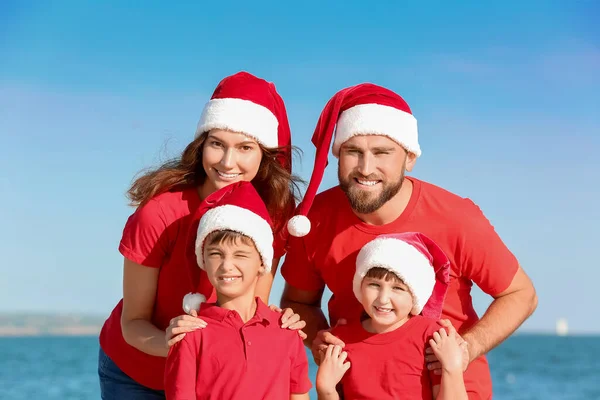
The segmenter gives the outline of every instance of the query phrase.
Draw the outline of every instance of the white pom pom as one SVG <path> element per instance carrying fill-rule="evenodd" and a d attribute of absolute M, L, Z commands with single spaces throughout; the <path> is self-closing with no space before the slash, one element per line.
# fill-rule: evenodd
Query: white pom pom
<path fill-rule="evenodd" d="M 298 237 L 302 237 L 306 235 L 310 232 L 311 228 L 311 224 L 309 219 L 305 216 L 301 215 L 298 215 L 293 217 L 288 221 L 287 228 L 289 232 L 292 236 Z"/>
<path fill-rule="evenodd" d="M 206 301 L 206 297 L 199 293 L 189 293 L 184 296 L 183 303 L 183 309 L 186 314 L 190 314 L 191 310 L 199 311 L 200 307 L 200 304 Z"/>

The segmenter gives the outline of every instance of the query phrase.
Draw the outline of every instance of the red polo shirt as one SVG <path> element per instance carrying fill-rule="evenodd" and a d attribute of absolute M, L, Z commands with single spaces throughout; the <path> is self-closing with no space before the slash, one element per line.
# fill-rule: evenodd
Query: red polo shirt
<path fill-rule="evenodd" d="M 270 309 L 257 297 L 257 309 L 254 317 L 244 324 L 238 312 L 222 308 L 213 303 L 203 303 L 198 316 L 207 321 L 208 325 L 205 329 L 187 333 L 184 339 L 172 347 L 167 358 L 165 377 L 165 392 L 168 400 L 214 399 L 224 400 L 233 399 L 248 400 L 257 399 L 270 399 L 274 400 L 289 399 L 290 395 L 307 393 L 311 387 L 308 375 L 308 363 L 303 343 L 296 331 L 281 328 L 279 323 L 280 315 Z"/>
<path fill-rule="evenodd" d="M 410 177 L 413 187 L 412 195 L 404 212 L 394 221 L 385 225 L 371 225 L 363 222 L 353 212 L 347 198 L 339 186 L 317 195 L 308 217 L 312 226 L 311 232 L 303 238 L 290 237 L 287 256 L 282 267 L 282 274 L 288 284 L 302 290 L 319 291 L 326 286 L 334 293 L 328 305 L 330 321 L 333 326 L 339 318 L 345 318 L 350 322 L 360 318 L 363 308 L 354 296 L 352 285 L 357 254 L 363 246 L 381 234 L 408 232 L 421 232 L 428 236 L 440 246 L 451 262 L 450 282 L 441 317 L 450 319 L 459 332 L 463 332 L 479 320 L 472 303 L 471 289 L 474 282 L 486 293 L 493 296 L 508 288 L 519 267 L 517 259 L 504 244 L 482 212 L 471 200 L 460 197 L 436 186 Z M 465 382 L 470 398 L 491 398 L 492 391 L 491 378 L 486 358 L 482 356 L 471 363 L 465 375 Z"/>
<path fill-rule="evenodd" d="M 190 292 L 200 292 L 210 301 L 214 294 L 214 290 L 204 271 L 188 260 L 195 260 L 194 240 L 188 240 L 189 229 L 196 230 L 201 216 L 193 220 L 194 212 L 202 204 L 195 187 L 179 191 L 168 192 L 158 195 L 138 209 L 128 218 L 118 250 L 126 258 L 145 267 L 160 269 L 152 319 L 152 323 L 161 330 L 166 330 L 171 319 L 184 314 L 182 303 L 184 296 Z M 163 390 L 165 358 L 149 355 L 126 343 L 123 337 L 121 327 L 122 299 L 114 309 L 102 328 L 100 336 L 100 346 L 104 351 L 124 373 L 142 385 L 157 390 Z M 276 258 L 281 256 L 285 253 L 283 241 L 276 240 L 274 245 Z"/>

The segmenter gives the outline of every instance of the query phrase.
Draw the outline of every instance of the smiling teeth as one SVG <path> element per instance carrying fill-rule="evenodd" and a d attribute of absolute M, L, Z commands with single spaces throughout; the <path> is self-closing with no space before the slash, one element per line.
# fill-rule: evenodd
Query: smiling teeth
<path fill-rule="evenodd" d="M 390 308 L 387 308 L 375 307 L 378 311 L 383 312 L 390 312 L 394 309 Z"/>
<path fill-rule="evenodd" d="M 357 180 L 360 184 L 368 186 L 372 186 L 378 183 L 378 181 L 369 181 L 361 180 Z"/>
<path fill-rule="evenodd" d="M 240 175 L 239 173 L 228 174 L 221 172 L 217 170 L 218 175 L 219 175 L 225 178 L 234 178 Z"/>
<path fill-rule="evenodd" d="M 222 278 L 224 280 L 222 281 L 230 282 L 238 278 L 236 277 L 226 277 Z"/>

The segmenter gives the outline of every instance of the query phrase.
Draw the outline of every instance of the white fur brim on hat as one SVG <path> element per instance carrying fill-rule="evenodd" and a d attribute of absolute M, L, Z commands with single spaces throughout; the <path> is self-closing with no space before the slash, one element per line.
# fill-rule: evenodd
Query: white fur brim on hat
<path fill-rule="evenodd" d="M 342 113 L 337 123 L 334 142 L 332 150 L 334 156 L 339 157 L 339 153 L 341 145 L 354 136 L 365 135 L 378 135 L 387 136 L 418 157 L 421 155 L 421 151 L 418 140 L 418 131 L 416 118 L 411 114 L 390 106 L 375 104 L 362 104 L 350 108 Z"/>
<path fill-rule="evenodd" d="M 210 233 L 220 230 L 229 230 L 237 232 L 249 237 L 252 239 L 261 257 L 266 271 L 270 271 L 274 254 L 273 245 L 274 238 L 270 224 L 258 215 L 247 209 L 232 205 L 223 205 L 209 210 L 201 218 L 196 239 L 195 248 L 197 262 L 200 268 L 204 269 L 203 258 L 203 248 L 205 239 Z"/>
<path fill-rule="evenodd" d="M 247 100 L 232 98 L 226 98 L 222 99 L 212 99 L 205 106 L 196 130 L 196 138 L 203 133 L 215 129 L 222 129 L 245 134 L 255 139 L 266 148 L 274 148 L 278 147 L 278 127 L 279 123 L 276 116 L 267 108 L 263 106 Z"/>
<path fill-rule="evenodd" d="M 436 279 L 434 270 L 428 259 L 417 249 L 404 241 L 393 238 L 377 238 L 366 244 L 360 251 L 357 257 L 355 274 L 353 280 L 353 290 L 357 299 L 362 302 L 361 284 L 368 271 L 375 267 L 387 269 L 400 277 L 409 288 L 413 296 L 414 306 L 411 312 L 416 315 L 420 313 L 432 294 Z"/>

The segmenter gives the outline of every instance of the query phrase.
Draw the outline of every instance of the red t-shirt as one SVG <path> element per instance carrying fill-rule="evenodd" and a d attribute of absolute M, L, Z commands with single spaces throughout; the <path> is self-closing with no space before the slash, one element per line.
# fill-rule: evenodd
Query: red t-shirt
<path fill-rule="evenodd" d="M 312 226 L 311 232 L 303 238 L 290 237 L 286 259 L 282 267 L 282 274 L 288 284 L 302 290 L 319 291 L 327 284 L 333 295 L 328 305 L 330 321 L 333 326 L 340 317 L 352 321 L 360 318 L 363 308 L 353 294 L 352 285 L 357 254 L 365 244 L 382 234 L 409 232 L 422 232 L 436 242 L 451 261 L 450 282 L 442 313 L 443 318 L 449 318 L 460 333 L 479 320 L 472 304 L 471 287 L 474 282 L 486 293 L 493 296 L 507 289 L 518 269 L 518 261 L 504 244 L 482 212 L 471 200 L 460 197 L 431 184 L 410 177 L 413 187 L 412 195 L 404 212 L 394 221 L 388 224 L 376 226 L 362 222 L 353 212 L 346 196 L 338 186 L 317 195 L 308 217 Z M 481 357 L 471 363 L 465 375 L 467 390 L 473 393 L 472 398 L 491 398 L 491 379 L 486 358 Z"/>
<path fill-rule="evenodd" d="M 199 316 L 208 322 L 207 328 L 186 334 L 185 338 L 171 348 L 167 361 L 165 375 L 165 394 L 169 400 L 215 399 L 246 400 L 270 399 L 274 400 L 289 399 L 291 394 L 303 394 L 308 392 L 312 387 L 308 374 L 308 362 L 303 344 L 298 332 L 281 328 L 279 322 L 280 314 L 269 309 L 258 297 L 255 316 L 244 324 L 237 312 L 219 307 L 213 303 L 202 304 Z"/>
<path fill-rule="evenodd" d="M 438 331 L 441 327 L 436 321 L 420 316 L 413 316 L 403 326 L 391 332 L 380 334 L 369 333 L 363 328 L 361 323 L 357 320 L 350 324 L 337 327 L 331 332 L 346 343 L 344 350 L 348 352 L 348 356 L 351 366 L 342 379 L 343 390 L 345 399 L 358 399 L 369 398 L 381 400 L 390 399 L 432 399 L 432 385 L 440 385 L 441 375 L 436 375 L 426 368 L 425 355 L 425 350 L 434 332 Z"/>
<path fill-rule="evenodd" d="M 196 230 L 201 216 L 192 221 L 194 212 L 202 203 L 194 187 L 183 191 L 166 192 L 157 196 L 135 211 L 129 218 L 125 226 L 120 244 L 119 250 L 124 257 L 147 268 L 160 268 L 152 322 L 157 327 L 163 331 L 167 328 L 171 319 L 184 313 L 182 306 L 184 296 L 190 292 L 200 292 L 210 301 L 214 291 L 204 271 L 196 265 L 195 261 L 195 234 L 189 242 L 187 237 L 190 229 Z M 164 372 L 165 358 L 149 355 L 138 350 L 125 342 L 121 329 L 122 299 L 103 326 L 100 336 L 100 346 L 122 371 L 140 384 L 153 389 L 160 390 L 164 389 Z M 283 254 L 283 243 L 275 243 L 276 258 Z"/>

